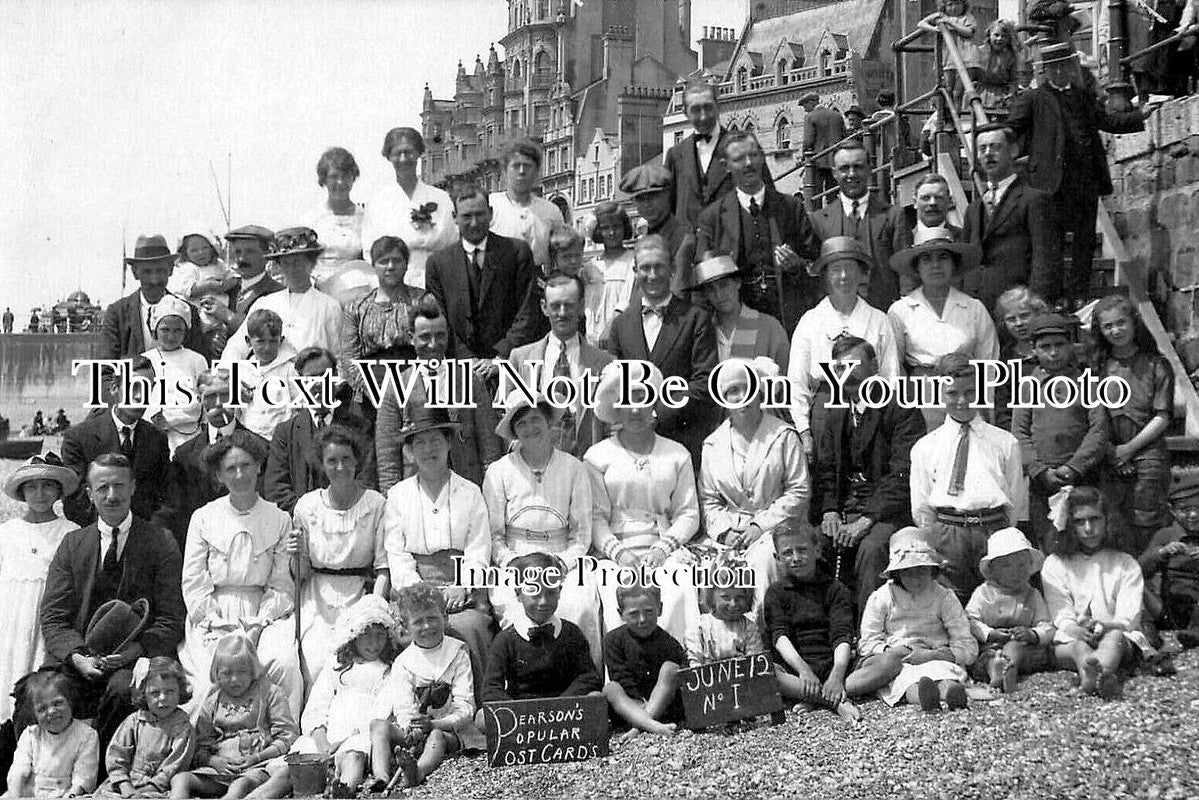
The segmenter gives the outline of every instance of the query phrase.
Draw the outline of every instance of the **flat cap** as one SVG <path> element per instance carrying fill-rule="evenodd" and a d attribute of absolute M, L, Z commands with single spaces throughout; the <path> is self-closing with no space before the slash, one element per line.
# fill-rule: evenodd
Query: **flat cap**
<path fill-rule="evenodd" d="M 664 165 L 658 164 L 647 164 L 635 167 L 626 172 L 619 183 L 619 190 L 632 197 L 668 190 L 671 184 L 671 175 Z"/>
<path fill-rule="evenodd" d="M 257 225 L 246 225 L 230 231 L 225 235 L 225 240 L 246 239 L 257 239 L 268 247 L 273 240 L 275 235 L 273 231 L 264 227 Z"/>
<path fill-rule="evenodd" d="M 1073 327 L 1068 319 L 1058 314 L 1044 314 L 1035 318 L 1032 323 L 1032 337 L 1034 341 L 1041 336 L 1053 334 L 1059 334 L 1070 338 Z"/>

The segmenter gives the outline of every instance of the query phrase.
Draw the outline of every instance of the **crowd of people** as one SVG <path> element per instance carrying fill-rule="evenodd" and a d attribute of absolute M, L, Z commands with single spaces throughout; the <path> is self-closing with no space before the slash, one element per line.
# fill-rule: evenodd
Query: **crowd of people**
<path fill-rule="evenodd" d="M 514 142 L 503 157 L 507 190 L 446 193 L 419 180 L 420 133 L 397 127 L 383 141 L 397 181 L 361 208 L 349 198 L 359 168 L 346 150 L 330 148 L 316 166 L 329 203 L 315 223 L 274 232 L 252 224 L 228 232 L 226 259 L 206 236 L 192 233 L 173 251 L 162 236 L 141 236 L 128 262 L 139 288 L 106 309 L 102 328 L 108 356 L 126 367 L 102 372 L 105 407 L 65 432 L 61 456 L 35 456 L 10 476 L 3 489 L 26 513 L 0 526 L 0 620 L 11 644 L 0 666 L 0 751 L 9 755 L 8 792 L 66 796 L 99 790 L 115 796 L 283 796 L 291 791 L 288 755 L 332 757 L 339 794 L 423 781 L 445 757 L 478 748 L 484 702 L 603 693 L 619 725 L 669 736 L 683 723 L 677 673 L 690 665 L 767 652 L 785 699 L 858 721 L 860 699 L 962 709 L 970 679 L 1012 693 L 1022 673 L 1058 667 L 1077 672 L 1081 692 L 1112 699 L 1135 668 L 1168 674 L 1157 625 L 1168 620 L 1186 646 L 1199 645 L 1199 481 L 1172 482 L 1164 437 L 1172 419 L 1173 374 L 1126 297 L 1113 294 L 1091 308 L 1089 341 L 1070 312 L 1085 298 L 1080 273 L 1063 273 L 1062 232 L 1085 221 L 1061 210 L 1079 197 L 1077 159 L 1090 160 L 1104 117 L 1054 108 L 1101 108 L 1090 87 L 1063 77 L 1067 58 L 1046 47 L 1047 99 L 1015 97 L 1009 125 L 979 129 L 974 142 L 988 187 L 953 228 L 948 183 L 934 173 L 919 184 L 914 219 L 867 192 L 868 155 L 852 140 L 832 155 L 833 199 L 813 214 L 775 189 L 754 134 L 723 129 L 712 86 L 688 84 L 684 106 L 694 130 L 657 163 L 631 169 L 620 183 L 648 228 L 639 238 L 620 204 L 597 207 L 593 257 L 557 207 L 535 195 L 542 155 L 533 142 Z M 1080 398 L 1030 408 L 1004 389 L 979 399 L 972 360 L 1003 358 L 1054 391 L 1083 373 L 1124 378 L 1131 394 L 1122 408 L 1086 407 Z M 894 398 L 880 406 L 858 391 L 874 379 L 939 378 L 943 393 L 920 409 Z M 174 387 L 148 407 L 120 391 L 130 375 Z M 736 567 L 751 579 L 729 588 L 700 582 L 696 565 Z M 555 394 L 564 381 L 597 377 L 593 402 Z M 1061 186 L 1039 187 L 1014 168 L 1021 146 L 1037 182 L 1056 164 Z M 849 403 L 834 407 L 826 368 L 839 365 Z M 685 406 L 652 402 L 667 381 L 685 386 Z M 529 381 L 495 403 L 504 366 Z M 520 587 L 487 582 L 490 566 L 526 576 Z M 452 380 L 469 387 L 472 403 L 441 403 Z M 630 568 L 671 578 L 625 585 L 615 577 Z M 628 393 L 628 361 L 643 361 L 641 384 Z M 765 390 L 785 377 L 794 391 L 783 403 Z M 1046 133 L 1050 110 L 1070 123 Z"/>

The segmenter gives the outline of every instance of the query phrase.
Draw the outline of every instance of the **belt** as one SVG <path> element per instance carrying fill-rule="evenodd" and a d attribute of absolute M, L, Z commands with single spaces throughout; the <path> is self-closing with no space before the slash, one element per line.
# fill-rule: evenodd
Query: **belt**
<path fill-rule="evenodd" d="M 510 525 L 506 527 L 506 533 L 510 536 L 516 535 L 531 543 L 557 544 L 564 548 L 568 544 L 570 531 L 566 528 L 560 528 L 547 531 L 537 531 Z"/>
<path fill-rule="evenodd" d="M 1008 516 L 1006 509 L 1001 507 L 966 511 L 960 511 L 950 508 L 936 508 L 936 520 L 942 523 L 960 526 L 981 526 L 994 524 L 1000 522 L 1007 522 Z"/>
<path fill-rule="evenodd" d="M 340 569 L 317 567 L 313 566 L 311 571 L 316 574 L 353 577 L 360 577 L 366 579 L 373 578 L 375 574 L 374 567 L 350 568 Z"/>

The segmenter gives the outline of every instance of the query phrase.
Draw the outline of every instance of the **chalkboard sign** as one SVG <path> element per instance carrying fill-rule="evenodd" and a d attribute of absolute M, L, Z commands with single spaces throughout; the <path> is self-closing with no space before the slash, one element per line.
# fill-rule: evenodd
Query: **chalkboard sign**
<path fill-rule="evenodd" d="M 678 676 L 687 726 L 693 730 L 763 715 L 775 715 L 784 708 L 773 663 L 765 653 L 723 660 L 679 671 Z"/>
<path fill-rule="evenodd" d="M 609 755 L 610 729 L 607 700 L 602 696 L 579 696 L 484 703 L 484 721 L 490 767 L 580 761 Z"/>

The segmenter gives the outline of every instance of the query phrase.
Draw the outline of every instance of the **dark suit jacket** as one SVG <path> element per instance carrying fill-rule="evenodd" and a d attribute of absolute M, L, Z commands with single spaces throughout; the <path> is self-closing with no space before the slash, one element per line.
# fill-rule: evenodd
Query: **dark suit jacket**
<path fill-rule="evenodd" d="M 209 424 L 202 423 L 196 436 L 180 445 L 176 450 L 171 461 L 170 500 L 175 512 L 175 519 L 172 531 L 181 550 L 185 551 L 186 536 L 192 514 L 198 509 L 211 501 L 227 494 L 227 489 L 212 476 L 203 460 L 203 453 L 209 445 Z M 264 449 L 268 449 L 268 442 L 250 431 L 239 422 L 235 422 L 235 430 L 247 433 L 260 441 Z M 258 475 L 258 492 L 263 493 L 265 465 Z"/>
<path fill-rule="evenodd" d="M 521 347 L 513 351 L 509 359 L 515 369 L 534 387 L 539 386 L 538 380 L 541 373 L 534 373 L 531 361 L 544 361 L 550 334 L 538 341 Z M 595 415 L 593 408 L 585 408 L 583 415 L 578 421 L 575 446 L 570 453 L 580 459 L 590 446 L 606 437 L 607 433 L 606 427 Z M 614 360 L 613 356 L 605 351 L 595 347 L 582 338 L 580 345 L 580 368 L 588 372 L 597 379 L 605 365 Z M 543 364 L 542 369 L 552 371 L 555 364 Z"/>
<path fill-rule="evenodd" d="M 140 598 L 146 599 L 151 607 L 149 624 L 138 638 L 146 657 L 174 656 L 183 637 L 186 612 L 181 592 L 182 556 L 170 533 L 135 516 L 122 554 L 123 568 L 117 598 L 130 603 Z M 54 665 L 65 661 L 74 653 L 84 650 L 84 631 L 93 612 L 92 594 L 100 560 L 99 529 L 93 524 L 66 534 L 50 565 L 41 606 L 41 624 L 47 652 L 47 664 Z"/>
<path fill-rule="evenodd" d="M 139 420 L 134 430 L 134 477 L 136 484 L 131 506 L 134 515 L 157 526 L 173 529 L 175 513 L 168 495 L 170 456 L 167 436 L 145 420 Z M 64 516 L 82 526 L 93 524 L 97 517 L 96 510 L 86 492 L 87 469 L 93 459 L 104 453 L 120 453 L 120 437 L 109 410 L 105 409 L 68 429 L 64 435 L 62 449 L 64 465 L 74 470 L 80 477 L 80 487 L 75 493 L 63 498 Z"/>
<path fill-rule="evenodd" d="M 1056 295 L 1055 287 L 1060 287 L 1059 238 L 1054 205 L 1050 196 L 1032 187 L 1019 175 L 1004 194 L 994 214 L 988 217 L 982 197 L 974 197 L 965 214 L 965 241 L 981 245 L 983 255 L 981 267 L 964 276 L 964 290 L 982 300 L 987 309 L 993 311 L 999 294 L 1017 284 L 1024 284 L 1043 298 L 1052 300 Z"/>
<path fill-rule="evenodd" d="M 721 155 L 721 147 L 726 132 L 722 127 L 713 156 L 706 171 L 701 174 L 700 163 L 694 140 L 694 134 L 689 135 L 669 149 L 664 156 L 663 163 L 673 177 L 672 210 L 688 230 L 695 228 L 701 211 L 733 190 L 733 182 Z M 768 167 L 764 163 L 762 170 L 764 182 L 773 189 L 773 180 Z"/>
<path fill-rule="evenodd" d="M 804 116 L 804 135 L 803 150 L 804 154 L 819 152 L 842 140 L 846 136 L 847 131 L 844 119 L 840 113 L 828 107 L 818 106 Z M 833 168 L 833 154 L 830 153 L 816 160 L 816 165 L 825 168 Z"/>
<path fill-rule="evenodd" d="M 329 482 L 323 471 L 315 445 L 315 426 L 310 412 L 305 408 L 296 411 L 289 420 L 277 425 L 271 438 L 264 479 L 264 498 L 274 503 L 290 514 L 299 498 L 306 493 L 315 489 L 327 487 Z M 372 426 L 357 409 L 357 404 L 343 400 L 343 404 L 333 411 L 331 423 L 345 425 L 359 434 L 368 455 L 360 473 L 360 481 L 366 488 L 377 488 L 376 461 L 370 443 L 374 441 Z"/>
<path fill-rule="evenodd" d="M 892 255 L 904 248 L 906 239 L 912 235 L 902 220 L 900 211 L 885 204 L 873 194 L 869 194 L 866 214 L 860 225 L 859 240 L 871 251 L 875 264 L 869 279 L 869 287 L 866 299 L 875 308 L 886 311 L 899 296 L 899 279 L 889 262 Z M 813 212 L 810 220 L 821 242 L 836 236 L 854 236 L 853 226 L 846 217 L 839 194 L 833 194 L 822 209 Z"/>
<path fill-rule="evenodd" d="M 281 291 L 285 288 L 283 284 L 271 278 L 269 274 L 264 276 L 258 281 L 243 290 L 241 279 L 238 279 L 229 292 L 229 308 L 237 315 L 244 317 L 256 301 L 266 295 Z"/>
<path fill-rule="evenodd" d="M 140 289 L 107 306 L 104 314 L 101 330 L 104 338 L 106 358 L 113 359 L 131 358 L 140 355 L 150 348 L 145 339 L 142 325 Z M 193 306 L 191 313 L 191 322 L 182 345 L 199 353 L 206 358 L 210 358 L 208 341 L 202 333 L 198 313 Z"/>
<path fill-rule="evenodd" d="M 426 265 L 426 287 L 438 300 L 446 312 L 451 332 L 457 344 L 456 352 L 460 358 L 473 357 L 486 358 L 507 357 L 513 348 L 536 340 L 549 326 L 536 303 L 535 282 L 537 275 L 531 251 L 526 242 L 490 233 L 486 239 L 484 261 L 480 284 L 472 294 L 470 271 L 461 239 L 449 247 L 430 255 Z"/>
<path fill-rule="evenodd" d="M 498 420 L 491 393 L 483 380 L 471 371 L 475 408 L 447 409 L 449 416 L 461 426 L 452 439 L 448 464 L 454 472 L 481 487 L 486 467 L 504 455 L 503 443 L 495 433 Z M 409 409 L 423 407 L 427 401 L 424 382 L 417 380 L 402 410 L 395 392 L 389 390 L 383 397 L 377 411 L 375 438 L 379 491 L 386 494 L 392 486 L 416 473 L 415 464 L 404 459 L 399 433 L 406 423 Z"/>
<path fill-rule="evenodd" d="M 720 414 L 707 388 L 709 374 L 717 362 L 715 333 L 711 317 L 707 312 L 673 296 L 666 309 L 660 332 L 652 352 L 648 349 L 643 327 L 641 305 L 631 305 L 613 320 L 608 351 L 617 359 L 638 359 L 653 362 L 665 377 L 680 376 L 687 379 L 689 387 L 687 404 L 681 409 L 658 408 L 658 433 L 684 444 L 698 465 L 704 438 L 719 425 Z"/>
<path fill-rule="evenodd" d="M 905 409 L 893 403 L 880 409 L 868 409 L 861 419 L 858 431 L 853 435 L 850 409 L 829 409 L 826 424 L 818 434 L 814 472 L 814 482 L 822 513 L 841 512 L 850 496 L 850 453 L 856 453 L 872 488 L 865 505 L 864 515 L 901 527 L 911 525 L 910 492 L 910 451 L 915 442 L 926 434 L 926 423 L 920 409 Z"/>
<path fill-rule="evenodd" d="M 1066 129 L 1058 92 L 1045 86 L 1016 93 L 1006 125 L 1023 138 L 1023 149 L 1028 158 L 1025 175 L 1030 186 L 1053 195 L 1061 185 L 1066 157 Z M 1086 136 L 1080 146 L 1081 152 L 1072 153 L 1070 161 L 1077 173 L 1074 183 L 1092 183 L 1100 196 L 1111 195 L 1113 188 L 1105 148 L 1097 132 L 1126 133 L 1141 131 L 1145 127 L 1140 110 L 1109 114 L 1096 90 L 1092 79 L 1083 81 L 1083 88 L 1068 90 L 1085 92 L 1088 99 L 1084 114 L 1075 122 Z"/>
<path fill-rule="evenodd" d="M 734 190 L 703 210 L 699 217 L 696 252 L 703 253 L 709 251 L 732 255 L 741 269 L 749 267 L 745 236 L 742 230 L 742 210 L 737 194 Z M 767 186 L 763 209 L 767 218 L 774 221 L 780 239 L 774 245 L 788 244 L 802 258 L 814 262 L 820 255 L 820 241 L 801 203 L 795 198 L 782 194 Z M 780 320 L 788 332 L 792 331 L 802 314 L 816 305 L 823 293 L 823 285 L 820 280 L 810 277 L 802 267 L 787 283 L 786 319 Z"/>

